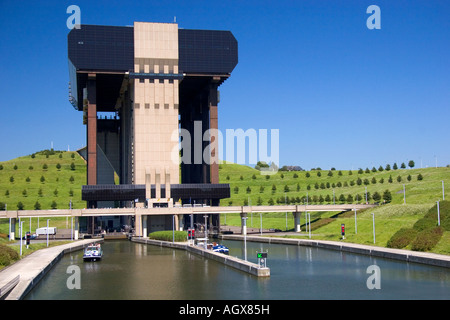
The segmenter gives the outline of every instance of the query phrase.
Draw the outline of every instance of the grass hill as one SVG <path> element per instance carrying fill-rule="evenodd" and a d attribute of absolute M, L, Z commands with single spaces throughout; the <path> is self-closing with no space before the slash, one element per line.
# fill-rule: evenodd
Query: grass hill
<path fill-rule="evenodd" d="M 36 152 L 36 153 L 0 163 L 0 210 L 4 210 L 6 204 L 8 210 L 18 210 L 18 205 L 22 204 L 22 208 L 26 210 L 33 210 L 36 206 L 40 206 L 40 209 L 63 208 L 69 208 L 69 203 L 72 199 L 72 208 L 85 208 L 85 201 L 81 201 L 81 186 L 86 184 L 86 165 L 84 160 L 75 152 L 70 152 L 47 150 Z"/>
<path fill-rule="evenodd" d="M 336 212 L 317 212 L 311 213 L 312 228 L 315 239 L 341 240 L 340 227 L 342 223 L 346 225 L 346 236 L 344 241 L 367 244 L 373 244 L 372 212 L 375 216 L 376 230 L 376 245 L 383 246 L 393 243 L 405 243 L 404 234 L 415 234 L 416 238 L 422 230 L 415 225 L 436 211 L 436 201 L 442 198 L 442 180 L 450 189 L 450 167 L 415 169 L 380 170 L 376 168 L 350 171 L 346 170 L 280 171 L 270 176 L 261 175 L 259 170 L 242 165 L 224 163 L 219 166 L 220 183 L 230 183 L 231 194 L 230 198 L 221 200 L 221 206 L 236 205 L 260 205 L 292 203 L 299 204 L 304 203 L 308 194 L 308 203 L 333 203 L 333 189 L 335 203 L 365 203 L 365 188 L 369 194 L 369 202 L 383 202 L 383 199 L 378 200 L 376 194 L 382 196 L 388 189 L 392 198 L 389 204 L 372 209 L 358 212 L 356 226 L 353 212 L 337 214 Z M 73 208 L 83 208 L 87 205 L 81 199 L 81 186 L 86 184 L 86 162 L 75 152 L 46 150 L 0 163 L 0 210 L 4 210 L 6 203 L 8 210 L 17 210 L 20 202 L 24 209 L 35 209 L 36 202 L 41 209 L 68 208 L 71 200 Z M 290 230 L 294 228 L 292 215 L 281 213 L 264 213 L 263 228 Z M 439 240 L 430 251 L 446 254 L 450 254 L 450 232 L 446 226 L 434 232 L 440 233 Z M 240 225 L 240 217 L 229 214 L 221 217 L 222 224 Z M 260 228 L 259 216 L 250 216 L 248 227 Z M 450 205 L 441 202 L 443 218 L 450 217 Z M 0 222 L 0 233 L 7 233 L 7 220 Z M 58 222 L 56 218 L 52 223 L 60 223 L 62 228 L 68 226 L 65 218 Z M 413 249 L 413 238 L 407 243 L 405 248 Z M 403 204 L 403 184 L 406 191 L 406 204 Z M 301 220 L 303 232 L 305 229 L 303 215 Z M 39 222 L 33 221 L 33 230 Z M 447 191 L 446 195 L 449 200 L 450 195 Z"/>
<path fill-rule="evenodd" d="M 387 189 L 393 198 L 388 204 L 372 209 L 358 211 L 355 225 L 354 211 L 338 214 L 335 212 L 311 212 L 311 220 L 314 239 L 333 240 L 373 245 L 373 235 L 372 212 L 375 216 L 376 238 L 375 245 L 385 247 L 398 231 L 402 229 L 410 230 L 420 220 L 437 211 L 436 200 L 442 200 L 442 180 L 450 189 L 450 168 L 446 167 L 434 168 L 385 170 L 371 169 L 355 170 L 318 170 L 289 172 L 279 171 L 268 178 L 255 169 L 246 166 L 228 163 L 219 165 L 220 183 L 230 183 L 231 197 L 221 201 L 221 205 L 269 205 L 271 198 L 275 204 L 293 203 L 298 204 L 304 203 L 307 193 L 309 204 L 333 203 L 333 189 L 335 203 L 365 203 L 365 189 L 367 188 L 370 203 L 378 202 L 382 203 L 383 199 L 377 201 L 373 199 L 375 192 L 382 196 Z M 263 215 L 263 228 L 273 228 L 292 231 L 294 227 L 292 214 L 274 213 Z M 422 250 L 446 254 L 450 254 L 450 229 L 443 228 L 437 242 L 432 248 Z M 221 222 L 230 225 L 241 225 L 239 215 L 228 214 L 221 217 Z M 248 227 L 260 228 L 260 215 L 250 216 L 247 222 Z M 441 202 L 441 215 L 450 215 L 450 205 Z M 341 224 L 346 224 L 346 233 L 345 240 L 341 240 L 340 229 Z M 413 248 L 412 242 L 417 235 L 404 247 L 408 250 Z M 406 197 L 406 204 L 404 204 L 403 185 L 405 185 Z M 305 231 L 303 214 L 301 220 L 302 230 Z M 436 227 L 437 219 L 435 218 L 431 223 Z M 450 198 L 448 191 L 445 195 Z"/>

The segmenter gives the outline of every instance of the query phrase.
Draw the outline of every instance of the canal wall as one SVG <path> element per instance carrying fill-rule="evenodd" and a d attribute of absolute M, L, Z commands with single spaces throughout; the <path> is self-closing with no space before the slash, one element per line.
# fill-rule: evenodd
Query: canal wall
<path fill-rule="evenodd" d="M 130 241 L 151 245 L 153 245 L 171 248 L 187 250 L 187 251 L 218 262 L 231 267 L 258 277 L 270 277 L 270 268 L 260 268 L 258 264 L 250 262 L 231 256 L 220 253 L 218 253 L 195 246 L 188 245 L 187 243 L 171 242 L 141 238 L 134 237 Z"/>
<path fill-rule="evenodd" d="M 450 256 L 431 253 L 388 248 L 357 244 L 332 241 L 303 239 L 284 238 L 270 237 L 252 236 L 246 235 L 247 242 L 248 241 L 268 243 L 288 245 L 307 246 L 353 253 L 403 261 L 406 262 L 411 262 L 443 267 L 450 268 Z M 220 238 L 226 240 L 237 240 L 242 241 L 245 237 L 241 235 L 221 235 Z"/>
<path fill-rule="evenodd" d="M 44 276 L 66 253 L 81 250 L 93 242 L 103 242 L 103 239 L 89 239 L 87 240 L 81 240 L 58 246 L 38 250 L 0 271 L 0 292 L 2 296 L 1 299 L 8 300 L 20 300 L 24 298 Z"/>

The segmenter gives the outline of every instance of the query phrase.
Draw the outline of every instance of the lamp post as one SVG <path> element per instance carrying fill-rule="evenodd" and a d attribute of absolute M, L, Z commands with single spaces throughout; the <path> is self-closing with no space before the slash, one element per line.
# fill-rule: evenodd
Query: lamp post
<path fill-rule="evenodd" d="M 244 260 L 247 261 L 247 253 L 246 236 L 247 232 L 246 231 L 246 220 L 249 218 L 245 217 L 242 217 L 242 222 L 244 237 Z"/>
<path fill-rule="evenodd" d="M 355 234 L 357 234 L 357 212 L 356 208 L 354 208 L 354 212 L 355 224 Z"/>

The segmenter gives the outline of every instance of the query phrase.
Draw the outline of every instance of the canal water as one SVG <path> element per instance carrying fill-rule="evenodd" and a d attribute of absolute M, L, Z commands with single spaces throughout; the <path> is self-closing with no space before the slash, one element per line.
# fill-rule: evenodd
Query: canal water
<path fill-rule="evenodd" d="M 76 300 L 105 299 L 133 300 L 138 299 L 177 300 L 267 300 L 340 299 L 450 299 L 450 272 L 445 268 L 403 262 L 323 249 L 298 246 L 247 242 L 247 260 L 257 263 L 256 251 L 268 252 L 267 265 L 271 270 L 271 276 L 267 278 L 258 278 L 211 260 L 180 250 L 136 243 L 125 240 L 107 241 L 103 244 L 104 258 L 96 262 L 83 262 L 82 251 L 66 254 L 25 298 L 28 299 Z M 239 241 L 223 241 L 222 243 L 230 248 L 230 256 L 244 257 L 244 244 Z M 76 281 L 73 266 L 78 270 L 80 288 L 71 288 Z M 377 273 L 370 265 L 379 268 Z M 377 284 L 379 288 L 372 288 Z"/>

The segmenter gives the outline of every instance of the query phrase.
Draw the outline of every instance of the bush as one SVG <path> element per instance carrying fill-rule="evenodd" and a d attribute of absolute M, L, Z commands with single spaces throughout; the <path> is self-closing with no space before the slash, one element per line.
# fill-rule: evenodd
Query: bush
<path fill-rule="evenodd" d="M 421 231 L 435 227 L 437 224 L 437 220 L 432 219 L 423 217 L 425 218 L 417 220 L 413 227 L 413 228 L 419 232 L 421 232 Z"/>
<path fill-rule="evenodd" d="M 0 244 L 0 265 L 5 266 L 7 266 L 16 260 L 20 259 L 19 258 L 19 254 L 16 251 L 5 245 Z"/>
<path fill-rule="evenodd" d="M 401 249 L 407 246 L 408 245 L 415 239 L 418 232 L 416 229 L 410 228 L 402 228 L 395 233 L 387 243 L 387 247 L 390 248 L 394 248 Z"/>
<path fill-rule="evenodd" d="M 411 249 L 415 251 L 428 251 L 430 250 L 438 243 L 442 236 L 443 232 L 443 228 L 441 227 L 436 227 L 428 229 L 422 231 L 418 233 L 416 238 L 415 239 L 412 243 Z"/>
<path fill-rule="evenodd" d="M 148 236 L 151 239 L 159 240 L 164 241 L 172 241 L 173 239 L 173 231 L 158 231 L 150 233 Z M 175 241 L 178 242 L 183 242 L 187 241 L 187 232 L 185 231 L 175 231 Z"/>

